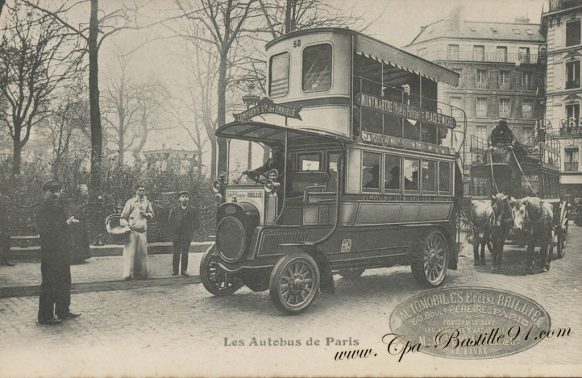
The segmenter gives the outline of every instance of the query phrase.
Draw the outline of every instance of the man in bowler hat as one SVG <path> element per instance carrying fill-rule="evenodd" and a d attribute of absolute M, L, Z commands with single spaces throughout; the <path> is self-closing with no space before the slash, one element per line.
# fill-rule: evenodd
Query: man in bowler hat
<path fill-rule="evenodd" d="M 195 209 L 189 205 L 189 192 L 182 190 L 179 194 L 178 204 L 170 210 L 168 222 L 169 237 L 173 244 L 173 271 L 172 275 L 178 275 L 181 261 L 181 267 L 180 271 L 182 275 L 187 276 L 188 256 L 190 244 L 192 240 L 194 231 L 199 225 L 198 215 Z"/>
<path fill-rule="evenodd" d="M 67 225 L 79 222 L 73 217 L 66 218 L 64 210 L 59 201 L 61 193 L 61 187 L 55 180 L 49 180 L 42 185 L 43 200 L 36 213 L 36 223 L 40 235 L 41 253 L 41 267 L 42 281 L 39 302 L 38 323 L 44 325 L 54 325 L 66 320 L 75 318 L 80 315 L 70 312 L 70 289 L 71 285 L 70 262 L 70 256 Z"/>

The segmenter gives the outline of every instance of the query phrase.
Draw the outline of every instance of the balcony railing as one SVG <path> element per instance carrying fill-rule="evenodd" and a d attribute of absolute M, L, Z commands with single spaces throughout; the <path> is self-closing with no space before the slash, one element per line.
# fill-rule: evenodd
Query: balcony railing
<path fill-rule="evenodd" d="M 465 51 L 430 50 L 421 56 L 428 60 L 463 61 L 479 62 L 514 63 L 518 63 L 516 62 L 527 64 L 536 63 L 537 57 L 530 54 L 516 53 L 511 54 L 507 53 L 489 52 L 475 52 L 471 50 Z"/>
<path fill-rule="evenodd" d="M 572 127 L 562 127 L 564 128 L 560 128 L 560 136 L 575 137 L 582 137 L 582 128 L 578 127 L 570 128 Z"/>
<path fill-rule="evenodd" d="M 578 170 L 578 162 L 565 162 L 564 165 L 564 170 L 567 171 L 572 171 L 577 172 Z"/>
<path fill-rule="evenodd" d="M 578 0 L 550 0 L 549 3 L 549 8 L 548 12 L 558 11 L 561 10 L 575 7 L 581 5 L 580 1 Z"/>

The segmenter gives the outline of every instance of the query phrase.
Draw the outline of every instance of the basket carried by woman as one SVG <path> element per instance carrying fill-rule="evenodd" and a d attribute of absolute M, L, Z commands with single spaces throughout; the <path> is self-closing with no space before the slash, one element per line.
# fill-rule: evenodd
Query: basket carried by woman
<path fill-rule="evenodd" d="M 111 236 L 114 242 L 124 242 L 128 240 L 131 230 L 126 220 L 121 218 L 120 214 L 111 214 L 105 219 L 107 233 L 108 232 Z"/>

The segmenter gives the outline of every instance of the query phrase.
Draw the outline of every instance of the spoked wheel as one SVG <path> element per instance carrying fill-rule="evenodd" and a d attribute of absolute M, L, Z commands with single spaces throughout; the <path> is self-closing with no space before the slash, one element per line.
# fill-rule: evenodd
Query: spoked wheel
<path fill-rule="evenodd" d="M 350 280 L 354 280 L 358 279 L 362 275 L 365 270 L 365 268 L 352 268 L 350 269 L 344 269 L 339 271 L 339 274 L 345 279 Z"/>
<path fill-rule="evenodd" d="M 200 268 L 200 274 L 201 280 L 205 288 L 214 295 L 218 296 L 231 295 L 243 286 L 243 282 L 238 278 L 223 270 L 217 263 L 217 258 L 216 249 L 212 248 L 205 253 L 201 261 Z"/>
<path fill-rule="evenodd" d="M 416 280 L 421 286 L 430 287 L 436 287 L 442 284 L 446 276 L 449 250 L 446 240 L 442 232 L 434 230 L 427 235 L 424 242 L 424 247 L 421 254 L 411 266 L 413 275 Z"/>
<path fill-rule="evenodd" d="M 295 252 L 284 256 L 278 261 L 271 274 L 269 287 L 271 299 L 276 308 L 285 313 L 293 315 L 298 314 L 305 310 L 314 300 L 319 289 L 320 281 L 320 273 L 316 262 L 311 256 L 304 252 Z"/>

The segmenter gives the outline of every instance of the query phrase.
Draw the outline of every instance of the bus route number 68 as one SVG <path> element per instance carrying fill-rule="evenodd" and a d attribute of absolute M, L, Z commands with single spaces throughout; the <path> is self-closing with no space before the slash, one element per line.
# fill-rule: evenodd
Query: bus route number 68
<path fill-rule="evenodd" d="M 301 40 L 299 39 L 295 40 L 293 42 L 293 47 L 296 48 L 301 46 Z"/>

